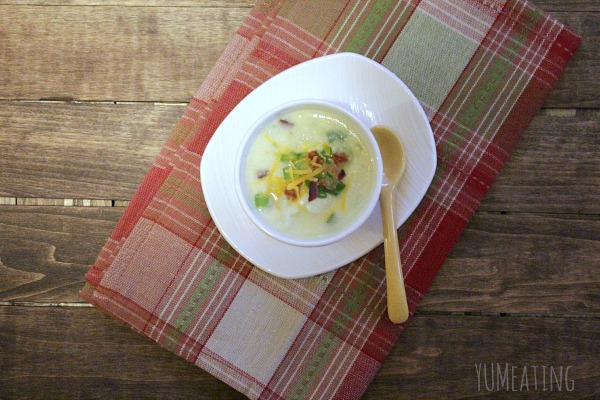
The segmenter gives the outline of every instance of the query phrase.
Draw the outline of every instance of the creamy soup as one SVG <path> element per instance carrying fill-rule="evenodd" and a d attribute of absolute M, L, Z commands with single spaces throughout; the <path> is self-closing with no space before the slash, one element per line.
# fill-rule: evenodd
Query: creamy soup
<path fill-rule="evenodd" d="M 375 169 L 371 153 L 364 139 L 359 136 L 352 122 L 342 120 L 338 115 L 319 109 L 299 109 L 283 115 L 265 126 L 250 146 L 246 159 L 245 178 L 249 199 L 258 215 L 273 228 L 290 236 L 301 239 L 316 239 L 334 234 L 353 222 L 366 207 L 373 189 Z"/>

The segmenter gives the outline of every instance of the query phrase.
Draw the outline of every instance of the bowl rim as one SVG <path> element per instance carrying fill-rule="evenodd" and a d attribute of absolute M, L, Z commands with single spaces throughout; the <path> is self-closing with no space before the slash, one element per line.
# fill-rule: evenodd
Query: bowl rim
<path fill-rule="evenodd" d="M 336 103 L 327 100 L 310 98 L 292 100 L 281 104 L 260 115 L 246 131 L 241 141 L 236 154 L 234 168 L 234 180 L 236 196 L 242 208 L 250 220 L 262 231 L 271 237 L 283 243 L 303 247 L 317 247 L 329 245 L 345 238 L 364 224 L 371 214 L 378 202 L 383 179 L 383 165 L 379 147 L 369 127 L 357 116 L 351 111 Z M 251 207 L 250 202 L 245 190 L 244 173 L 245 157 L 253 140 L 259 133 L 265 125 L 273 120 L 278 116 L 296 109 L 307 108 L 313 106 L 327 108 L 342 114 L 346 118 L 350 119 L 360 130 L 359 134 L 369 145 L 369 151 L 372 155 L 375 168 L 374 184 L 369 200 L 361 213 L 350 223 L 342 229 L 332 234 L 312 239 L 304 239 L 288 235 L 272 227 L 267 223 L 261 220 Z"/>

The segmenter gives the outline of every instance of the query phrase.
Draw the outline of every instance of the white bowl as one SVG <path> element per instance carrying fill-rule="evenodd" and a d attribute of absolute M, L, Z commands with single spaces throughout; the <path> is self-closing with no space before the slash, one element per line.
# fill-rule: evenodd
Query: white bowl
<path fill-rule="evenodd" d="M 361 227 L 369 217 L 378 202 L 382 181 L 383 168 L 380 151 L 376 141 L 370 130 L 364 123 L 351 113 L 339 105 L 327 101 L 314 99 L 301 99 L 284 103 L 261 116 L 250 126 L 243 139 L 235 159 L 234 174 L 235 188 L 238 199 L 244 211 L 252 222 L 262 231 L 276 240 L 291 245 L 305 247 L 317 247 L 331 244 L 343 239 Z M 337 230 L 329 233 L 306 237 L 295 236 L 278 229 L 267 222 L 258 212 L 246 187 L 245 168 L 249 149 L 265 126 L 277 120 L 287 113 L 302 109 L 312 109 L 321 110 L 352 126 L 353 130 L 365 143 L 374 168 L 373 184 L 362 209 L 357 212 L 353 219 Z"/>

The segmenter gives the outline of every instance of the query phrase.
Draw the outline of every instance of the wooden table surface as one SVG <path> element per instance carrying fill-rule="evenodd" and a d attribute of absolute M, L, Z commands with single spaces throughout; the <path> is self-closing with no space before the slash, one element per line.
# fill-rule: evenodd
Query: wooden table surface
<path fill-rule="evenodd" d="M 177 0 L 169 2 L 150 0 L 0 0 L 0 398 L 159 398 L 236 399 L 244 397 L 216 379 L 97 311 L 78 296 L 86 274 L 144 175 L 190 99 L 253 4 L 252 0 Z M 457 244 L 416 315 L 366 393 L 365 399 L 500 398 L 600 398 L 600 14 L 599 1 L 533 0 L 583 36 L 582 45 Z"/>

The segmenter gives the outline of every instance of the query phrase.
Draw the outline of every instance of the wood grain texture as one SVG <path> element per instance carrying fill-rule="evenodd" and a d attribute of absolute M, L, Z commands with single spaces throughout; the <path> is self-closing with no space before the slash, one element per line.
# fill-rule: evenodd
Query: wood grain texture
<path fill-rule="evenodd" d="M 367 391 L 364 399 L 392 400 L 480 398 L 487 399 L 556 399 L 584 398 L 595 399 L 600 395 L 600 372 L 597 367 L 600 360 L 600 343 L 597 339 L 600 332 L 600 322 L 596 320 L 572 320 L 560 318 L 528 317 L 481 317 L 450 315 L 437 316 L 417 315 L 400 338 L 392 352 Z M 545 392 L 539 368 L 536 391 L 534 385 L 532 366 L 545 366 L 565 369 L 571 366 L 569 379 L 574 379 L 572 392 L 567 391 L 563 376 L 562 390 L 550 391 L 547 371 Z M 500 364 L 502 369 L 509 368 L 507 384 L 499 385 L 498 380 L 492 385 L 490 374 L 490 364 Z M 477 366 L 483 375 L 482 366 L 487 363 L 488 387 L 483 379 L 478 379 Z M 528 379 L 529 391 L 521 386 L 524 367 L 528 368 Z M 516 376 L 512 384 L 513 366 Z"/>
<path fill-rule="evenodd" d="M 600 266 L 597 256 L 600 252 L 600 218 L 593 216 L 576 216 L 560 214 L 501 214 L 479 213 L 472 220 L 423 301 L 420 309 L 431 312 L 476 312 L 600 316 L 600 277 L 596 272 Z M 84 276 L 118 221 L 123 209 L 110 207 L 63 207 L 7 206 L 0 209 L 0 301 L 21 302 L 82 302 L 77 292 L 83 284 Z"/>
<path fill-rule="evenodd" d="M 160 149 L 183 113 L 184 105 L 138 103 L 134 104 L 44 103 L 12 102 L 0 104 L 0 160 L 0 196 L 29 197 L 68 199 L 73 198 L 127 200 L 131 198 Z"/>
<path fill-rule="evenodd" d="M 545 102 L 545 107 L 580 108 L 600 108 L 600 83 L 596 77 L 600 75 L 600 15 L 597 11 L 591 12 L 575 12 L 575 8 L 568 11 L 553 12 L 552 15 L 582 37 L 582 43 L 548 97 Z M 592 83 L 593 79 L 597 83 Z"/>
<path fill-rule="evenodd" d="M 0 301 L 76 302 L 84 302 L 77 292 L 83 287 L 85 274 L 97 256 L 123 212 L 124 208 L 108 207 L 68 207 L 50 206 L 46 207 L 26 206 L 2 206 L 0 210 Z"/>
<path fill-rule="evenodd" d="M 600 110 L 594 109 L 578 110 L 544 110 L 534 118 L 508 162 L 500 173 L 481 205 L 479 210 L 494 211 L 577 213 L 600 214 L 600 164 L 597 157 L 600 152 Z"/>
<path fill-rule="evenodd" d="M 186 105 L 146 104 L 12 102 L 0 104 L 0 179 L 0 197 L 27 197 L 57 199 L 97 199 L 129 200 L 184 110 Z M 600 110 L 565 110 L 545 110 L 536 116 L 510 160 L 500 174 L 481 206 L 481 210 L 491 211 L 571 212 L 600 213 L 600 165 L 596 157 L 600 152 Z"/>
<path fill-rule="evenodd" d="M 527 314 L 600 315 L 600 276 L 596 273 L 600 267 L 600 235 L 600 217 L 563 214 L 499 214 L 477 213 L 471 221 L 421 304 L 421 310 L 456 312 L 489 312 Z"/>
<path fill-rule="evenodd" d="M 92 7 L 71 6 L 47 7 L 5 5 L 0 7 L 0 71 L 0 99 L 34 99 L 53 98 L 86 100 L 189 101 L 248 12 L 249 8 L 209 8 L 96 6 Z"/>
<path fill-rule="evenodd" d="M 546 12 L 553 14 L 557 12 L 564 11 L 569 12 L 575 10 L 579 10 L 589 12 L 596 12 L 600 11 L 600 3 L 595 1 L 583 0 L 529 0 L 538 7 Z"/>
<path fill-rule="evenodd" d="M 213 399 L 222 396 L 240 399 L 244 397 L 197 367 L 159 347 L 149 340 L 135 333 L 92 308 L 16 307 L 0 307 L 0 394 L 0 398 L 39 398 L 43 392 L 43 398 L 70 399 L 145 398 L 164 399 L 190 398 Z M 46 326 L 41 331 L 38 326 Z"/>
<path fill-rule="evenodd" d="M 600 362 L 600 343 L 595 339 L 600 332 L 600 322 L 596 320 L 570 320 L 559 318 L 529 318 L 416 315 L 366 393 L 363 399 L 429 399 L 436 398 L 455 399 L 471 397 L 497 398 L 511 389 L 510 398 L 591 398 L 600 394 L 600 373 L 596 367 Z M 37 307 L 1 307 L 0 312 L 0 370 L 0 398 L 25 398 L 39 396 L 42 387 L 45 398 L 73 399 L 78 398 L 146 399 L 179 398 L 213 399 L 217 398 L 240 399 L 244 397 L 203 371 L 91 308 Z M 515 392 L 508 386 L 488 391 L 483 381 L 479 382 L 475 365 L 508 364 L 520 369 Z M 553 382 L 554 391 L 549 393 L 549 379 L 543 392 L 541 375 L 537 377 L 538 391 L 534 390 L 533 376 L 530 368 L 529 392 L 520 392 L 523 366 L 533 365 L 569 369 L 567 379 L 573 390 L 568 392 L 563 374 L 561 391 L 557 391 L 557 383 Z M 43 331 L 37 329 L 41 325 L 48 328 Z"/>
<path fill-rule="evenodd" d="M 248 7 L 232 8 L 200 7 L 155 7 L 107 5 L 89 7 L 77 4 L 58 7 L 14 5 L 0 5 L 0 33 L 4 39 L 0 43 L 0 99 L 33 99 L 54 98 L 84 100 L 122 100 L 188 102 L 223 50 L 231 37 L 249 11 Z M 552 14 L 584 37 L 584 42 L 545 104 L 550 107 L 600 107 L 600 84 L 597 78 L 600 74 L 600 17 L 598 13 L 574 5 L 566 11 L 556 11 Z"/>

